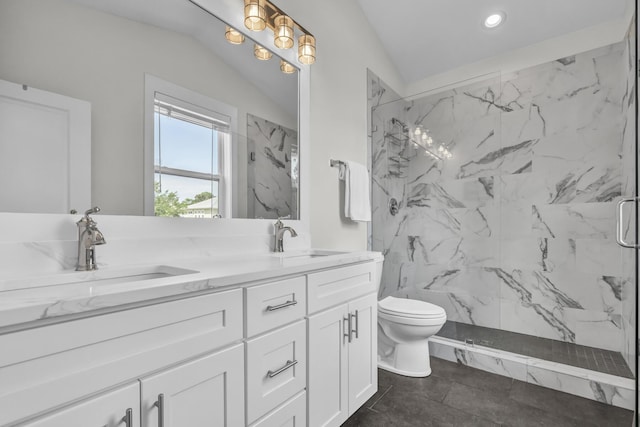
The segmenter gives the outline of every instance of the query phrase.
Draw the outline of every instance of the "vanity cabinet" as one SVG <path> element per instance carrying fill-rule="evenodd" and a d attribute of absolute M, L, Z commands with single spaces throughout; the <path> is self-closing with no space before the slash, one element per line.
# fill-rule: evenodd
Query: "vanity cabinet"
<path fill-rule="evenodd" d="M 51 427 L 84 427 L 90 425 L 113 427 L 160 427 L 205 426 L 226 427 L 339 426 L 377 390 L 376 344 L 377 332 L 376 263 L 365 262 L 259 283 L 241 284 L 238 288 L 177 299 L 160 300 L 156 303 L 0 335 L 0 426 Z"/>
<path fill-rule="evenodd" d="M 375 268 L 371 263 L 309 275 L 308 280 L 309 295 L 313 294 L 322 296 L 320 303 L 309 301 L 309 306 L 315 308 L 317 313 L 309 315 L 309 339 L 308 413 L 309 425 L 313 427 L 330 426 L 339 426 L 377 391 L 377 298 L 375 293 L 370 292 L 376 288 L 375 277 Z M 325 310 L 326 305 L 345 300 L 339 294 L 347 295 L 346 300 L 363 292 L 367 294 Z"/>

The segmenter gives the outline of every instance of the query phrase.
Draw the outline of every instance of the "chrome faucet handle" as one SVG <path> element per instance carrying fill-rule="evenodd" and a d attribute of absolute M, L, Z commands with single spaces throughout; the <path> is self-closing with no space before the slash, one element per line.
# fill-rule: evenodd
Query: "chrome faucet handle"
<path fill-rule="evenodd" d="M 100 212 L 100 208 L 97 206 L 95 206 L 88 210 L 84 213 L 85 218 L 88 218 L 89 216 L 89 215 Z"/>

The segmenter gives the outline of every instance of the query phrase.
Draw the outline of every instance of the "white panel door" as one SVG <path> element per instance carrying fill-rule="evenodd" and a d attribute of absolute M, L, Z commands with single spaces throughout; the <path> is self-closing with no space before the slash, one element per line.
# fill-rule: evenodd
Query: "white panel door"
<path fill-rule="evenodd" d="M 88 400 L 58 411 L 28 423 L 19 425 L 23 427 L 77 427 L 96 426 L 107 427 L 136 427 L 140 424 L 139 403 L 140 391 L 138 381 L 136 383 L 117 389 Z"/>
<path fill-rule="evenodd" d="M 91 206 L 91 108 L 88 102 L 53 93 L 0 80 L 0 212 L 68 213 L 73 209 L 82 212 Z"/>
<path fill-rule="evenodd" d="M 377 298 L 375 293 L 353 301 L 349 303 L 349 312 L 351 316 L 351 341 L 348 352 L 349 378 L 349 415 L 353 414 L 360 407 L 377 391 Z"/>
<path fill-rule="evenodd" d="M 215 353 L 141 380 L 142 412 L 142 427 L 149 427 L 244 427 L 244 344 L 239 344 L 229 349 Z"/>
<path fill-rule="evenodd" d="M 325 427 L 340 426 L 348 417 L 348 343 L 347 339 L 348 333 L 346 320 L 348 312 L 345 304 L 309 317 L 308 342 L 308 412 L 309 426 L 316 427 Z"/>

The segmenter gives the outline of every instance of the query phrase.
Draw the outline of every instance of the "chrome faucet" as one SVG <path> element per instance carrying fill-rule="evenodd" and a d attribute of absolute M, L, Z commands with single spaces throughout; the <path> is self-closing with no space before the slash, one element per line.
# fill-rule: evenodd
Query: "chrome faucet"
<path fill-rule="evenodd" d="M 76 223 L 78 227 L 78 256 L 77 260 L 76 271 L 88 271 L 98 269 L 95 254 L 95 246 L 105 244 L 106 241 L 101 231 L 97 227 L 97 223 L 89 215 L 100 212 L 100 208 L 96 206 L 86 211 L 83 218 Z"/>
<path fill-rule="evenodd" d="M 279 217 L 277 221 L 274 225 L 274 235 L 275 239 L 274 250 L 276 252 L 284 252 L 283 239 L 285 231 L 289 231 L 292 237 L 297 237 L 297 232 L 293 228 L 288 226 L 284 226 L 284 225 Z"/>

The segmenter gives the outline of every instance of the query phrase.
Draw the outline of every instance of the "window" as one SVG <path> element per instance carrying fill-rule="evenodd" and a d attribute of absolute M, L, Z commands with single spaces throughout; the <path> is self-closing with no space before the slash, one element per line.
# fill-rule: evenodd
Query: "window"
<path fill-rule="evenodd" d="M 231 141 L 235 110 L 216 101 L 147 75 L 147 108 L 152 109 L 152 115 L 146 114 L 146 130 L 152 134 L 152 159 L 146 159 L 147 168 L 145 184 L 145 211 L 146 215 L 196 218 L 211 218 L 231 216 Z M 146 148 L 150 148 L 150 142 L 147 136 Z"/>

